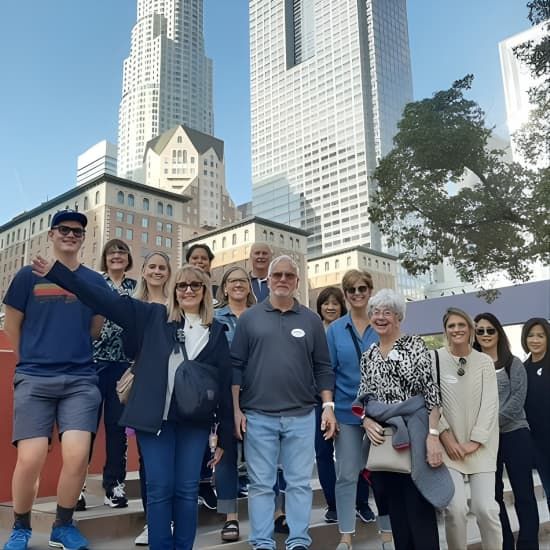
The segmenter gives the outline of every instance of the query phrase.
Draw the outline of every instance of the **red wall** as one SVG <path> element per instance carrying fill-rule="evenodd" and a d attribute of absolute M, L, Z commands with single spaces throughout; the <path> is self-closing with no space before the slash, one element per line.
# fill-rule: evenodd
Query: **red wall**
<path fill-rule="evenodd" d="M 11 479 L 16 460 L 16 448 L 11 444 L 13 403 L 13 375 L 15 367 L 15 355 L 4 331 L 0 329 L 0 420 L 0 480 L 0 502 L 11 501 Z M 41 476 L 39 492 L 39 496 L 55 496 L 57 481 L 61 465 L 60 445 L 58 439 L 54 436 L 51 449 Z M 94 455 L 89 469 L 90 473 L 101 473 L 105 456 L 105 443 L 103 426 L 101 425 L 94 447 Z M 131 437 L 129 441 L 128 460 L 128 471 L 137 470 L 137 454 L 135 442 L 135 438 Z"/>

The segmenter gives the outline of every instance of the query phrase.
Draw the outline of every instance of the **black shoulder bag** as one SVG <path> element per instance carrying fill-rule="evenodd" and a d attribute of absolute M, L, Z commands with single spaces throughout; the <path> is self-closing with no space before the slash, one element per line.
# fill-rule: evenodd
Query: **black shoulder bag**
<path fill-rule="evenodd" d="M 181 420 L 189 420 L 210 422 L 219 403 L 220 390 L 219 385 L 219 373 L 217 367 L 203 362 L 189 359 L 185 346 L 183 331 L 178 331 L 178 338 L 184 359 L 176 370 L 174 384 L 174 393 L 176 401 L 178 416 Z"/>

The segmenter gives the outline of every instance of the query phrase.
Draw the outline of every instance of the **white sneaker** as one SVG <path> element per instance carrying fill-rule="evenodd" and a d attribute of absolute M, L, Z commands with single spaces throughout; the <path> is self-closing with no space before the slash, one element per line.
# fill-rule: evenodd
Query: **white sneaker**
<path fill-rule="evenodd" d="M 135 541 L 135 545 L 138 546 L 148 546 L 148 527 L 149 526 L 145 525 L 141 533 L 136 537 Z"/>
<path fill-rule="evenodd" d="M 125 492 L 125 483 L 119 483 L 107 491 L 104 500 L 104 504 L 109 506 L 112 508 L 120 508 L 127 507 L 128 503 L 127 498 Z"/>

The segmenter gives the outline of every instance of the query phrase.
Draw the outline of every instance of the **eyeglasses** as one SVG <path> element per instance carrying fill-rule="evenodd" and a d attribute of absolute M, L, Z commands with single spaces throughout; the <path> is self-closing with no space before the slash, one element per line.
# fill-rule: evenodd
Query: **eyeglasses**
<path fill-rule="evenodd" d="M 128 255 L 129 253 L 129 251 L 128 250 L 118 249 L 112 249 L 108 251 L 107 250 L 107 255 L 113 255 L 117 254 L 124 255 Z"/>
<path fill-rule="evenodd" d="M 384 310 L 374 309 L 371 315 L 372 317 L 376 316 L 380 316 L 386 318 L 392 317 L 394 314 L 394 312 L 390 310 Z"/>
<path fill-rule="evenodd" d="M 294 281 L 297 277 L 297 274 L 292 272 L 274 272 L 269 276 L 275 281 L 284 279 L 285 278 L 290 281 Z"/>
<path fill-rule="evenodd" d="M 231 284 L 235 284 L 239 283 L 240 284 L 248 284 L 248 279 L 242 278 L 234 278 L 230 279 L 228 278 L 226 282 L 226 283 Z"/>
<path fill-rule="evenodd" d="M 357 294 L 355 293 L 363 294 L 367 293 L 370 289 L 370 287 L 366 285 L 361 285 L 357 287 L 349 287 L 345 289 L 346 292 L 350 294 Z"/>
<path fill-rule="evenodd" d="M 58 225 L 51 228 L 53 230 L 57 230 L 63 236 L 68 236 L 71 232 L 77 238 L 81 238 L 85 235 L 85 230 L 80 227 L 72 227 L 64 225 Z"/>
<path fill-rule="evenodd" d="M 476 328 L 475 331 L 476 335 L 481 336 L 486 334 L 489 335 L 495 335 L 498 329 L 490 327 L 479 327 L 481 328 Z"/>
<path fill-rule="evenodd" d="M 191 289 L 192 292 L 197 292 L 203 288 L 204 284 L 200 282 L 194 281 L 189 283 L 185 282 L 177 282 L 175 285 L 176 290 L 181 290 L 179 291 L 185 292 L 187 289 Z"/>

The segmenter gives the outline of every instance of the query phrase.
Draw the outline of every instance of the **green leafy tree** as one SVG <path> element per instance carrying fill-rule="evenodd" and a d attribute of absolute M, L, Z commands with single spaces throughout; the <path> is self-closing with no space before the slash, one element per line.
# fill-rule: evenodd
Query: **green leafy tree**
<path fill-rule="evenodd" d="M 450 89 L 435 93 L 432 98 L 410 103 L 406 106 L 394 140 L 394 149 L 382 159 L 374 175 L 379 187 L 369 207 L 370 219 L 376 223 L 391 245 L 400 244 L 402 265 L 413 275 L 423 273 L 446 259 L 455 267 L 463 281 L 481 284 L 492 274 L 504 271 L 512 281 L 525 281 L 530 277 L 530 263 L 539 260 L 546 263 L 550 261 L 549 217 L 550 193 L 548 167 L 535 171 L 503 160 L 504 152 L 488 147 L 491 129 L 486 127 L 484 113 L 477 103 L 465 98 L 465 93 L 471 86 L 473 75 L 455 81 Z M 469 173 L 475 176 L 473 184 L 465 185 L 463 180 Z M 533 148 L 537 138 L 526 134 L 526 140 Z M 544 107 L 542 114 L 548 124 L 549 111 Z"/>

